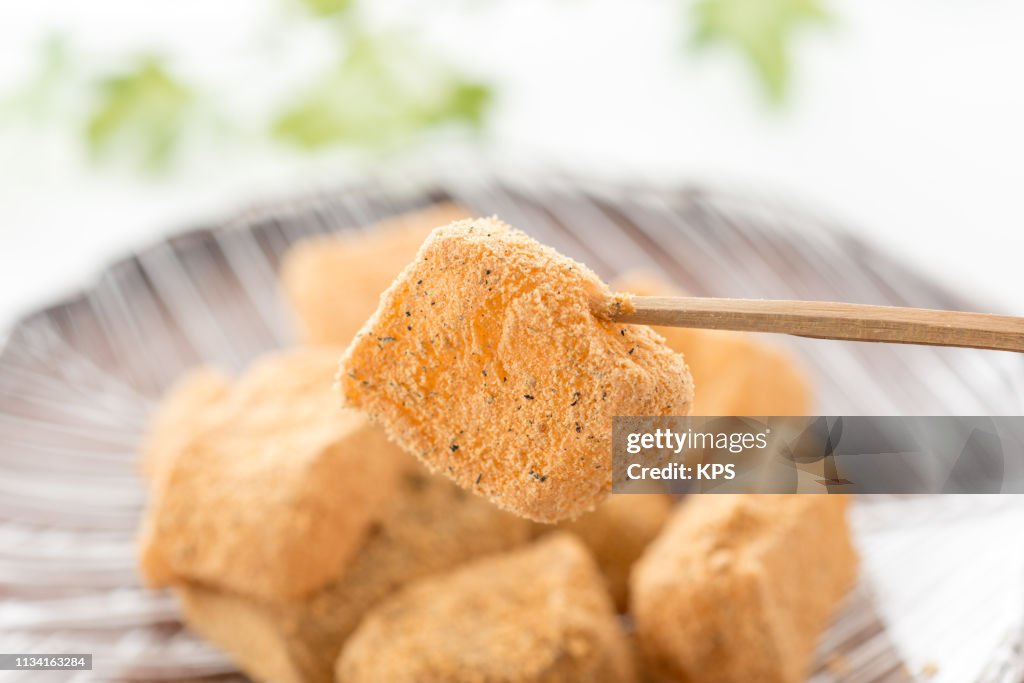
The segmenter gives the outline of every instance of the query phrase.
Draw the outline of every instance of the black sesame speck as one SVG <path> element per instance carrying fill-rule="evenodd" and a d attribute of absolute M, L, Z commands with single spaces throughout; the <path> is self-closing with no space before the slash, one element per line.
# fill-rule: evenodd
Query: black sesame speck
<path fill-rule="evenodd" d="M 635 347 L 629 348 L 628 355 L 633 355 L 634 351 L 635 351 Z"/>
<path fill-rule="evenodd" d="M 534 396 L 533 396 L 529 394 L 524 394 L 523 397 L 528 400 L 534 400 Z"/>
<path fill-rule="evenodd" d="M 569 404 L 572 406 L 576 406 L 578 403 L 581 397 L 581 393 L 577 391 L 578 392 L 574 392 L 572 402 Z"/>
<path fill-rule="evenodd" d="M 452 444 L 450 445 L 450 449 L 452 452 L 456 452 L 459 448 L 460 447 L 456 444 Z"/>

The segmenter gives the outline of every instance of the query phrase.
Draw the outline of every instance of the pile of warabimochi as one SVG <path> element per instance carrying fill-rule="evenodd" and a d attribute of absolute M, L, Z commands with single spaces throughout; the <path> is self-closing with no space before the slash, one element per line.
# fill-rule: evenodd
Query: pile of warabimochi
<path fill-rule="evenodd" d="M 810 387 L 791 357 L 747 334 L 687 329 L 660 329 L 616 323 L 594 314 L 592 301 L 613 294 L 590 270 L 493 218 L 470 218 L 455 205 L 438 205 L 356 232 L 301 241 L 286 255 L 280 275 L 302 345 L 260 359 L 237 378 L 207 366 L 193 370 L 170 390 L 151 422 L 141 457 L 151 493 L 140 536 L 140 568 L 147 585 L 172 589 L 188 626 L 222 649 L 253 679 L 275 683 L 667 681 L 798 683 L 806 678 L 819 635 L 856 577 L 857 560 L 846 524 L 846 497 L 831 495 L 611 495 L 611 420 L 614 415 L 801 415 L 810 411 Z M 649 295 L 674 293 L 657 277 L 639 275 L 614 282 L 617 291 Z"/>

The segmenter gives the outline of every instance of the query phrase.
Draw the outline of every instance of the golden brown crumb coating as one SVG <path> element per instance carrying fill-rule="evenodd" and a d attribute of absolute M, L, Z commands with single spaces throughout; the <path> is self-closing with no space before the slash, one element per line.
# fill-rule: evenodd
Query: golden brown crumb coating
<path fill-rule="evenodd" d="M 411 464 L 398 480 L 398 486 L 389 506 L 341 577 L 305 600 L 269 603 L 188 582 L 177 590 L 188 625 L 227 651 L 245 672 L 258 680 L 280 683 L 331 683 L 334 665 L 343 644 L 369 608 L 413 580 L 452 569 L 472 559 L 513 548 L 530 540 L 532 524 L 464 491 L 443 477 L 431 475 L 412 457 L 401 454 Z"/>
<path fill-rule="evenodd" d="M 155 480 L 141 540 L 141 569 L 149 585 L 160 586 L 185 578 L 271 600 L 297 597 L 311 593 L 335 578 L 356 552 L 398 474 L 399 452 L 363 414 L 340 408 L 332 385 L 338 350 L 321 348 L 271 355 L 256 364 L 218 399 L 198 412 L 192 438 L 180 441 Z M 388 448 L 396 452 L 395 456 L 381 456 Z"/>
<path fill-rule="evenodd" d="M 778 416 L 811 414 L 813 400 L 812 392 L 804 371 L 793 357 L 784 350 L 754 335 L 731 331 L 662 327 L 656 327 L 671 348 L 684 354 L 693 377 L 696 391 L 692 414 L 714 416 Z M 663 296 L 680 295 L 679 290 L 658 277 L 642 273 L 633 273 L 613 282 L 614 289 L 642 296 Z"/>
<path fill-rule="evenodd" d="M 289 250 L 283 261 L 280 274 L 282 287 L 298 325 L 300 338 L 305 344 L 346 346 L 378 305 L 380 295 L 411 260 L 432 229 L 470 215 L 455 204 L 442 203 L 386 220 L 363 231 L 313 237 L 300 241 Z"/>
<path fill-rule="evenodd" d="M 461 221 L 432 232 L 415 259 L 381 298 L 380 306 L 346 352 L 338 379 L 348 404 L 366 411 L 383 424 L 392 438 L 436 471 L 447 474 L 460 485 L 484 495 L 502 507 L 536 521 L 552 522 L 575 517 L 595 507 L 611 488 L 611 422 L 614 415 L 687 415 L 694 390 L 684 359 L 647 327 L 611 323 L 592 314 L 613 295 L 588 268 L 549 249 L 494 218 Z"/>
<path fill-rule="evenodd" d="M 141 450 L 141 466 L 144 477 L 151 482 L 158 477 L 160 472 L 191 436 L 198 424 L 196 417 L 226 394 L 230 386 L 231 378 L 221 371 L 211 367 L 200 367 L 190 371 L 169 389 L 150 421 Z"/>
<path fill-rule="evenodd" d="M 576 535 L 588 547 L 604 576 L 616 606 L 621 611 L 626 611 L 628 600 L 628 586 L 630 570 L 648 544 L 656 537 L 673 508 L 673 498 L 662 494 L 612 494 L 593 511 L 573 521 L 560 524 L 558 528 Z"/>
<path fill-rule="evenodd" d="M 689 497 L 678 509 L 635 567 L 631 581 L 631 601 L 638 638 L 647 663 L 653 670 L 680 681 L 708 683 L 797 683 L 804 681 L 818 637 L 839 602 L 856 578 L 857 560 L 845 518 L 847 497 L 834 495 L 705 495 Z"/>
<path fill-rule="evenodd" d="M 413 583 L 372 610 L 346 644 L 337 664 L 337 683 L 408 683 L 424 681 L 530 683 L 538 682 L 613 683 L 635 680 L 628 645 L 596 567 L 582 544 L 569 534 L 552 534 L 525 548 L 473 562 L 453 572 Z"/>

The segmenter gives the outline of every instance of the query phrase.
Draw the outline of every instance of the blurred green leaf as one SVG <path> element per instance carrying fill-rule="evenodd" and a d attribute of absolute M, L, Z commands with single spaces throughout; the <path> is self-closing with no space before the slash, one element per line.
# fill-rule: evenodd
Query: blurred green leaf
<path fill-rule="evenodd" d="M 389 147 L 406 140 L 415 134 L 430 128 L 455 123 L 479 130 L 492 97 L 490 86 L 461 75 L 405 37 L 356 34 L 345 56 L 332 68 L 322 75 L 304 95 L 278 117 L 273 127 L 274 136 L 305 149 L 315 149 L 337 144 L 346 144 L 365 147 Z"/>
<path fill-rule="evenodd" d="M 149 170 L 157 170 L 166 166 L 182 133 L 194 96 L 190 89 L 169 74 L 158 58 L 144 56 L 129 70 L 101 81 L 98 90 L 98 102 L 87 122 L 86 135 L 90 151 L 97 157 L 109 156 L 117 150 Z"/>
<path fill-rule="evenodd" d="M 35 121 L 39 121 L 52 115 L 58 107 L 57 102 L 71 75 L 71 52 L 66 35 L 54 34 L 47 37 L 39 48 L 39 61 L 34 70 L 21 85 L 5 96 L 0 104 L 0 115 L 12 114 L 29 117 Z"/>
<path fill-rule="evenodd" d="M 328 16 L 340 14 L 349 9 L 353 4 L 353 0 L 300 0 L 301 4 L 309 11 L 320 16 Z"/>
<path fill-rule="evenodd" d="M 828 19 L 828 14 L 817 0 L 699 0 L 694 8 L 696 22 L 695 41 L 698 46 L 719 42 L 739 49 L 755 70 L 771 99 L 777 102 L 785 96 L 790 78 L 789 48 L 794 30 L 804 24 L 823 22 Z"/>

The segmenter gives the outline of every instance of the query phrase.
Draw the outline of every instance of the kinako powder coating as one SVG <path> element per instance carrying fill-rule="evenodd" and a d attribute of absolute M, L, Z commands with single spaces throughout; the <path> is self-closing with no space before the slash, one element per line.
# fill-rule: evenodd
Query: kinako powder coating
<path fill-rule="evenodd" d="M 429 576 L 444 575 L 469 561 L 513 549 L 530 541 L 536 525 L 499 509 L 481 497 L 470 494 L 443 477 L 429 474 L 415 458 L 395 448 L 363 452 L 361 457 L 401 460 L 402 473 L 391 492 L 384 492 L 386 504 L 356 554 L 329 583 L 307 598 L 273 602 L 256 599 L 232 590 L 190 581 L 179 582 L 175 587 L 184 619 L 189 627 L 224 650 L 252 679 L 277 683 L 334 683 L 333 668 L 343 645 L 371 608 L 404 586 Z M 333 488 L 336 482 L 327 479 L 321 485 Z"/>
<path fill-rule="evenodd" d="M 592 271 L 494 218 L 461 220 L 434 231 L 411 263 L 382 296 L 379 307 L 344 354 L 338 378 L 345 401 L 380 421 L 393 439 L 433 469 L 513 512 L 542 523 L 574 518 L 596 506 L 611 488 L 611 424 L 614 415 L 688 415 L 693 397 L 693 383 L 684 359 L 648 327 L 614 323 L 593 313 L 616 299 Z"/>
<path fill-rule="evenodd" d="M 400 457 L 406 457 L 363 413 L 339 408 L 332 382 L 339 352 L 334 348 L 283 351 L 262 358 L 237 379 L 230 380 L 210 370 L 200 370 L 178 384 L 158 414 L 147 439 L 151 494 L 140 537 L 140 570 L 147 584 L 155 588 L 187 580 L 227 589 L 267 601 L 295 599 L 312 594 L 337 576 L 357 553 L 399 475 Z"/>
<path fill-rule="evenodd" d="M 285 255 L 280 270 L 281 287 L 292 312 L 298 338 L 305 344 L 346 347 L 376 307 L 380 295 L 414 256 L 433 228 L 470 216 L 468 211 L 452 203 L 441 203 L 387 219 L 361 230 L 308 237 L 294 244 Z"/>
<path fill-rule="evenodd" d="M 531 683 L 635 683 L 636 677 L 628 643 L 592 558 L 580 541 L 566 533 L 554 533 L 526 547 L 476 560 L 447 574 L 428 577 L 407 586 L 368 612 L 343 649 L 335 669 L 337 683 L 413 683 L 421 681 Z"/>
<path fill-rule="evenodd" d="M 856 578 L 858 562 L 846 519 L 849 496 L 797 494 L 729 494 L 693 496 L 676 507 L 664 528 L 630 572 L 630 606 L 644 661 L 652 673 L 672 680 L 717 683 L 799 683 L 807 679 L 813 651 L 823 628 Z"/>

